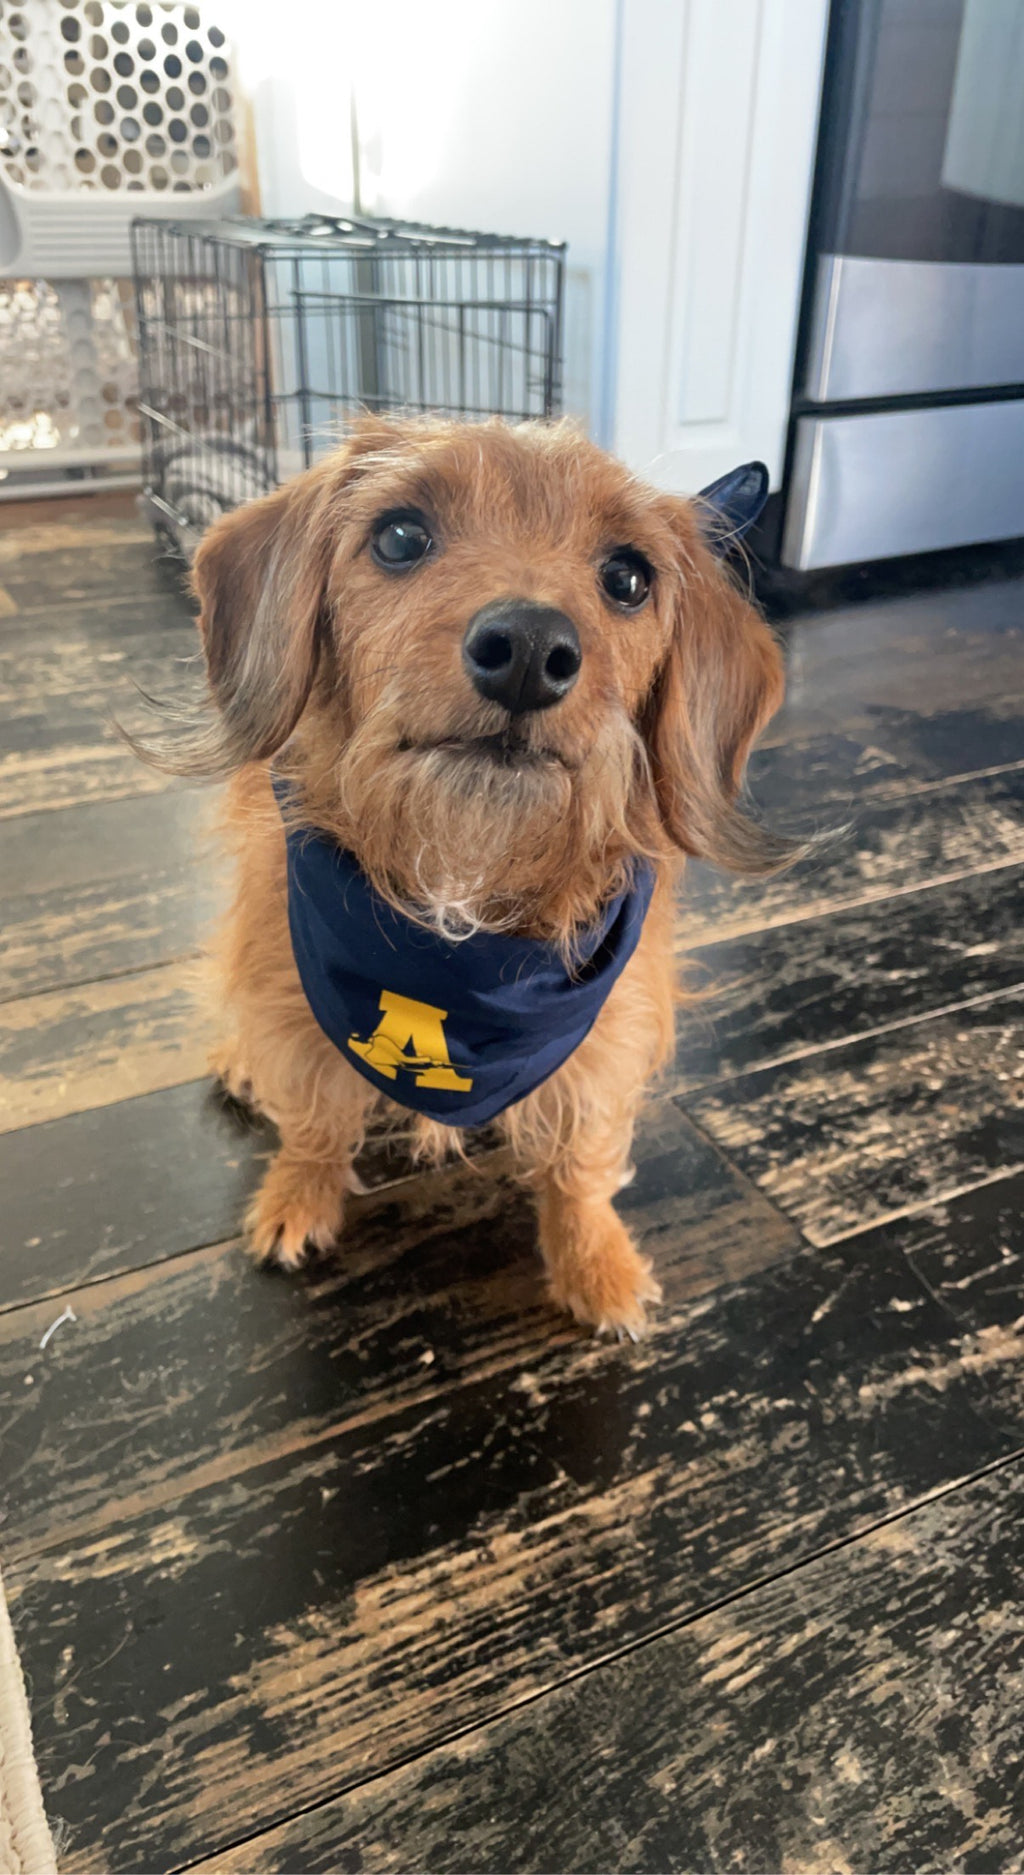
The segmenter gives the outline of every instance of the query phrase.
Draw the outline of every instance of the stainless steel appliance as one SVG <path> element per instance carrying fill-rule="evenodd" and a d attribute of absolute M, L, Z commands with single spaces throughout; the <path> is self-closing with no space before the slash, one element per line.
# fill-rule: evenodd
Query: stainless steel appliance
<path fill-rule="evenodd" d="M 822 114 L 781 554 L 784 565 L 805 569 L 1024 535 L 1024 0 L 833 0 Z"/>

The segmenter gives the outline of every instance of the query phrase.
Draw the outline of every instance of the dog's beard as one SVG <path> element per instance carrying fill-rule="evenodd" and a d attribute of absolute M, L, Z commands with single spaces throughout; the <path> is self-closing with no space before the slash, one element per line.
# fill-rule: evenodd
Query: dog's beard
<path fill-rule="evenodd" d="M 593 745 L 572 767 L 544 747 L 500 737 L 448 736 L 426 743 L 409 737 L 384 699 L 354 730 L 329 774 L 321 772 L 308 790 L 315 815 L 355 856 L 378 891 L 396 907 L 451 938 L 460 939 L 482 929 L 545 936 L 565 944 L 625 882 L 631 856 L 650 849 L 648 763 L 641 739 L 624 713 L 610 711 Z"/>

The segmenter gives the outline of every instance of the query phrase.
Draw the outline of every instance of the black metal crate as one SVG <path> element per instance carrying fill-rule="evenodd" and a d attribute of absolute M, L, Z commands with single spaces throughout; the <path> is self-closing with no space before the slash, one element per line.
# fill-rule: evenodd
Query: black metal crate
<path fill-rule="evenodd" d="M 137 312 L 145 501 L 156 526 L 186 554 L 216 515 L 274 486 L 336 444 L 349 418 L 362 409 L 431 412 L 468 421 L 495 414 L 513 421 L 554 415 L 559 410 L 564 244 L 440 229 L 399 222 L 312 216 L 297 222 L 249 220 L 200 221 L 136 220 L 132 235 Z"/>

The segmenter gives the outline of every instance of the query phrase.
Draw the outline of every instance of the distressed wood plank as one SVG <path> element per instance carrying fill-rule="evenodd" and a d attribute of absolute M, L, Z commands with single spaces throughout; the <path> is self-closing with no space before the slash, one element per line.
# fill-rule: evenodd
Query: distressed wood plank
<path fill-rule="evenodd" d="M 30 996 L 0 1006 L 0 1134 L 194 1079 L 204 1072 L 209 1043 L 195 1001 L 195 964 L 187 962 L 170 964 L 118 978 Z"/>
<path fill-rule="evenodd" d="M 118 750 L 130 757 L 115 727 L 119 721 L 131 730 L 153 724 L 151 717 L 129 686 L 108 686 L 104 680 L 91 694 L 80 687 L 70 696 L 28 697 L 5 711 L 0 738 L 0 773 L 15 770 L 20 758 L 37 767 L 42 760 L 59 761 L 64 751 L 80 751 L 95 745 L 101 760 L 105 751 Z M 175 686 L 174 674 L 168 669 L 166 682 L 157 684 L 168 702 L 179 703 L 185 691 L 192 692 L 193 684 Z"/>
<path fill-rule="evenodd" d="M 826 917 L 793 922 L 698 949 L 688 955 L 686 980 L 704 1000 L 680 1014 L 675 1065 L 676 1086 L 686 1089 L 810 1052 L 844 1039 L 1024 983 L 1024 868 L 1013 866 L 856 907 Z"/>
<path fill-rule="evenodd" d="M 986 705 L 950 707 L 924 715 L 906 710 L 877 710 L 874 715 L 874 727 L 879 740 L 895 761 L 903 761 L 911 774 L 930 780 L 1019 764 L 1024 757 L 1024 697 L 1018 684 L 1013 692 Z"/>
<path fill-rule="evenodd" d="M 21 500 L 16 503 L 5 502 L 0 509 L 0 564 L 6 565 L 36 555 L 47 555 L 58 547 L 80 548 L 134 543 L 153 544 L 153 532 L 136 511 L 132 496 L 122 493 L 105 495 L 93 493 L 78 501 L 57 497 Z"/>
<path fill-rule="evenodd" d="M 1001 706 L 1008 714 L 997 714 L 997 709 L 962 713 L 963 735 L 956 733 L 961 718 L 951 711 L 939 719 L 927 719 L 929 739 L 925 748 L 918 747 L 921 725 L 914 722 L 915 742 L 896 753 L 894 749 L 836 732 L 824 732 L 754 749 L 747 768 L 747 789 L 758 811 L 770 822 L 808 833 L 844 823 L 863 808 L 907 794 L 928 793 L 938 786 L 1024 765 L 1024 699 Z M 894 713 L 901 724 L 906 713 Z"/>
<path fill-rule="evenodd" d="M 268 1826 L 560 1681 L 567 1675 L 782 1570 L 1019 1450 L 1024 1442 L 1024 1351 L 1017 1298 L 1002 1291 L 1003 1315 L 976 1331 L 921 1284 L 894 1227 L 760 1273 L 727 1291 L 670 1310 L 639 1350 L 619 1351 L 581 1340 L 449 1388 L 435 1399 L 302 1447 L 149 1512 L 128 1501 L 100 1534 L 15 1561 L 6 1573 L 13 1618 L 32 1686 L 36 1747 L 52 1812 L 66 1822 L 68 1871 L 166 1867 L 219 1852 L 259 1819 Z M 33 1386 L 49 1385 L 73 1347 L 63 1328 L 30 1364 Z M 1021 1180 L 1004 1191 L 1006 1241 L 1021 1254 Z"/>
<path fill-rule="evenodd" d="M 55 753 L 0 763 L 0 821 L 28 811 L 43 812 L 87 801 L 115 800 L 129 796 L 159 794 L 180 785 L 176 780 L 139 762 L 126 747 L 112 737 L 107 741 L 87 741 L 77 746 L 65 746 Z"/>
<path fill-rule="evenodd" d="M 0 1316 L 0 1410 L 10 1438 L 6 1450 L 27 1455 L 5 1467 L 6 1558 L 103 1527 L 127 1499 L 149 1506 L 172 1499 L 202 1477 L 223 1478 L 273 1454 L 317 1442 L 339 1425 L 393 1412 L 481 1371 L 523 1365 L 580 1335 L 545 1299 L 532 1206 L 525 1192 L 496 1175 L 502 1162 L 484 1171 L 455 1164 L 430 1176 L 406 1179 L 354 1207 L 339 1255 L 296 1282 L 255 1271 L 239 1245 L 223 1245 Z M 667 1102 L 649 1111 L 638 1140 L 637 1174 L 622 1207 L 658 1268 L 670 1307 L 784 1259 L 799 1247 L 796 1234 Z M 220 1178 L 201 1168 L 207 1200 L 222 1220 L 224 1200 L 254 1168 L 259 1139 L 233 1139 L 224 1123 Z M 183 1239 L 169 1171 L 188 1186 L 188 1162 L 162 1172 L 166 1215 L 149 1199 L 154 1238 L 143 1247 L 148 1263 Z M 41 1386 L 25 1390 L 45 1330 L 67 1304 L 75 1312 Z M 190 1193 L 182 1202 L 202 1228 L 210 1216 Z"/>
<path fill-rule="evenodd" d="M 1019 1336 L 1024 1332 L 1024 1236 L 1018 1219 L 1024 1200 L 1024 1179 L 1017 1177 L 978 1187 L 944 1204 L 936 1204 L 890 1228 L 899 1235 L 902 1252 L 924 1287 L 969 1338 L 965 1348 L 966 1363 L 985 1368 L 984 1400 L 977 1396 L 975 1406 L 991 1423 L 1018 1424 L 1020 1393 L 1010 1367 L 987 1361 L 986 1350 L 996 1347 L 1008 1331 Z M 884 1413 L 898 1380 L 892 1379 L 864 1397 Z M 939 1368 L 930 1376 L 932 1385 L 942 1386 L 950 1375 Z"/>
<path fill-rule="evenodd" d="M 199 644 L 192 608 L 184 595 L 169 593 L 157 598 L 135 596 L 130 590 L 103 601 L 68 605 L 51 611 L 9 621 L 0 635 L 0 699 L 8 706 L 22 696 L 68 695 L 81 685 L 133 669 L 133 659 L 193 659 Z"/>
<path fill-rule="evenodd" d="M 957 590 L 901 594 L 894 598 L 825 611 L 795 623 L 787 633 L 787 700 L 766 734 L 775 743 L 827 729 L 877 742 L 879 729 L 901 714 L 905 727 L 962 710 L 999 708 L 1008 697 L 1021 701 L 1024 658 L 1024 605 L 1019 577 Z"/>
<path fill-rule="evenodd" d="M 117 735 L 116 720 L 136 731 L 152 726 L 151 715 L 140 702 L 134 683 L 168 703 L 179 704 L 198 696 L 201 686 L 194 660 L 195 634 L 190 627 L 169 632 L 162 643 L 158 635 L 132 635 L 101 656 L 88 643 L 44 640 L 46 657 L 36 647 L 29 657 L 30 681 L 17 657 L 0 658 L 0 700 L 0 817 L 68 805 L 78 801 L 157 792 L 178 784 L 144 765 Z M 51 666 L 60 672 L 60 678 L 48 676 Z"/>
<path fill-rule="evenodd" d="M 822 1245 L 903 1209 L 940 1201 L 952 1192 L 1024 1166 L 1024 994 L 1017 992 L 904 1026 L 682 1095 L 679 1102 L 781 1210 L 792 1216 L 812 1243 Z"/>
<path fill-rule="evenodd" d="M 746 1869 L 1020 1871 L 1024 1809 L 1024 1760 L 1017 1717 L 1024 1680 L 1024 1629 L 1018 1616 L 1024 1464 L 1018 1460 L 655 1642 L 469 1737 L 197 1868 L 225 1875 L 428 1870 L 539 1871 Z"/>
<path fill-rule="evenodd" d="M 171 961 L 196 951 L 213 918 L 218 899 L 214 876 L 222 870 L 206 849 L 205 834 L 215 806 L 212 794 L 182 789 L 155 796 L 88 803 L 43 814 L 23 814 L 0 824 L 0 876 L 6 880 L 3 941 L 0 947 L 0 1000 Z"/>
<path fill-rule="evenodd" d="M 35 718 L 43 722 L 75 725 L 86 711 L 102 717 L 133 696 L 133 683 L 156 695 L 172 685 L 175 695 L 186 694 L 188 681 L 201 675 L 198 634 L 184 607 L 174 602 L 148 616 L 145 609 L 126 605 L 112 613 L 102 610 L 40 620 L 21 629 L 5 631 L 0 642 L 0 698 L 6 722 Z"/>
<path fill-rule="evenodd" d="M 0 536 L 0 579 L 17 604 L 21 616 L 70 604 L 98 601 L 129 591 L 137 598 L 156 597 L 183 590 L 182 566 L 159 548 L 153 538 L 138 538 L 134 532 L 120 533 L 117 522 L 106 521 L 97 528 L 73 529 L 71 540 L 59 526 L 53 529 L 54 540 L 46 544 L 47 528 L 43 523 L 29 541 L 27 531 L 19 538 L 17 531 Z"/>
<path fill-rule="evenodd" d="M 22 692 L 4 706 L 0 732 L 0 817 L 70 805 L 82 800 L 118 798 L 126 795 L 153 793 L 181 784 L 140 762 L 117 732 L 116 720 L 136 731 L 153 725 L 127 678 L 132 662 L 126 657 L 123 673 L 109 679 L 96 667 L 89 682 L 74 683 L 68 674 L 69 691 Z M 152 693 L 174 703 L 194 693 L 195 679 L 184 670 L 176 653 L 169 647 L 167 653 L 138 666 Z"/>
<path fill-rule="evenodd" d="M 152 544 L 141 541 L 119 549 L 99 538 L 94 548 L 57 547 L 51 556 L 41 549 L 11 560 L 21 582 L 13 596 L 19 612 L 0 636 L 0 818 L 95 799 L 114 799 L 163 791 L 170 785 L 166 777 L 144 767 L 116 736 L 114 715 L 134 727 L 143 725 L 135 685 L 175 703 L 195 694 L 200 682 L 195 628 L 178 569 L 154 566 Z M 0 568 L 0 578 L 10 587 L 10 568 Z M 73 576 L 75 560 L 82 562 L 82 578 Z"/>
<path fill-rule="evenodd" d="M 0 1310 L 70 1290 L 236 1235 L 261 1159 L 272 1140 L 269 1131 L 246 1122 L 237 1110 L 219 1100 L 205 1081 L 188 1083 L 0 1135 Z"/>
<path fill-rule="evenodd" d="M 816 735 L 798 735 L 782 743 L 757 744 L 750 758 L 746 775 L 746 789 L 760 813 L 774 824 L 780 818 L 795 830 L 816 831 L 826 813 L 830 823 L 842 823 L 855 805 L 926 787 L 928 781 L 914 774 L 906 763 L 860 739 L 827 730 Z"/>
<path fill-rule="evenodd" d="M 165 800 L 116 802 L 108 805 L 90 805 L 40 817 L 25 814 L 0 830 L 0 869 L 5 880 L 27 899 L 40 896 L 55 888 L 70 893 L 90 884 L 104 884 L 144 874 L 154 862 L 189 866 L 207 848 L 207 830 L 213 825 L 219 793 L 212 789 L 188 788 Z"/>
<path fill-rule="evenodd" d="M 930 786 L 886 800 L 873 801 L 858 809 L 846 829 L 790 870 L 763 881 L 740 881 L 701 863 L 688 864 L 682 881 L 679 944 L 685 949 L 803 918 L 824 916 L 854 905 L 869 905 L 895 894 L 1024 860 L 1024 767 L 946 785 Z M 789 829 L 802 835 L 814 828 L 823 833 L 837 825 L 834 806 L 785 816 Z"/>

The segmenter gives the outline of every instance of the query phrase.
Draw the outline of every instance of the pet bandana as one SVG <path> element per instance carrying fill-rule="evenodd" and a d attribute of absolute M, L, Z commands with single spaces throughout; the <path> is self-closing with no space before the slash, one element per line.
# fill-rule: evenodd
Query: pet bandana
<path fill-rule="evenodd" d="M 765 465 L 758 461 L 752 461 L 732 470 L 701 490 L 698 499 L 716 511 L 716 522 L 708 531 L 708 545 L 719 555 L 726 553 L 731 545 L 745 535 L 761 514 L 769 494 L 769 474 Z"/>
<path fill-rule="evenodd" d="M 355 1070 L 394 1101 L 439 1122 L 461 1127 L 482 1125 L 527 1096 L 562 1065 L 589 1033 L 613 985 L 636 949 L 654 888 L 654 869 L 646 862 L 636 862 L 629 887 L 606 906 L 597 922 L 577 938 L 571 967 L 550 943 L 486 932 L 453 943 L 396 911 L 375 891 L 352 855 L 313 829 L 287 827 L 288 912 L 293 951 L 306 998 L 319 1026 Z M 702 499 L 721 516 L 728 534 L 711 536 L 710 545 L 722 552 L 753 523 L 765 502 L 768 478 L 763 465 L 752 462 L 702 490 Z M 290 794 L 287 784 L 275 777 L 274 789 L 283 810 Z"/>
<path fill-rule="evenodd" d="M 612 987 L 636 948 L 655 883 L 652 867 L 637 864 L 629 887 L 605 907 L 598 921 L 578 938 L 571 968 L 550 943 L 487 932 L 452 942 L 396 911 L 375 891 L 352 856 L 321 833 L 287 828 L 289 921 L 294 954 L 305 995 L 321 1029 L 357 1071 L 394 1101 L 443 1123 L 463 1127 L 484 1124 L 530 1093 L 561 1066 L 591 1029 Z M 279 803 L 287 799 L 286 787 L 274 780 Z"/>

